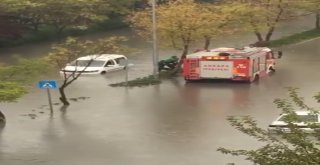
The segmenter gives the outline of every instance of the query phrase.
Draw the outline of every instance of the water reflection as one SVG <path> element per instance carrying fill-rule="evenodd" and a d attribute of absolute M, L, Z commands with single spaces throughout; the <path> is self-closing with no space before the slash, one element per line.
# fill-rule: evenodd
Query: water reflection
<path fill-rule="evenodd" d="M 91 164 L 100 163 L 106 162 L 109 158 L 122 160 L 121 155 L 123 152 L 118 151 L 117 147 L 100 140 L 88 133 L 88 128 L 79 121 L 75 122 L 69 117 L 67 112 L 69 107 L 67 106 L 62 106 L 60 109 L 61 113 L 60 118 L 58 116 L 48 119 L 48 124 L 43 130 L 43 140 L 48 147 L 46 151 L 51 155 L 51 161 L 58 163 L 61 161 L 65 163 L 85 164 L 90 162 Z"/>
<path fill-rule="evenodd" d="M 224 141 L 230 137 L 226 138 L 222 135 L 228 135 L 235 131 L 233 128 L 231 128 L 225 119 L 229 114 L 243 114 L 254 103 L 250 102 L 252 86 L 255 88 L 253 84 L 225 82 L 210 82 L 190 83 L 186 84 L 181 78 L 177 78 L 166 81 L 160 85 L 160 91 L 154 88 L 154 96 L 157 96 L 157 99 L 149 98 L 148 109 L 145 113 L 151 114 L 148 121 L 146 123 L 149 131 L 153 133 L 148 136 L 150 141 L 161 151 L 166 152 L 161 154 L 171 155 L 170 153 L 176 155 L 180 152 L 189 155 L 196 155 L 208 152 L 215 152 L 215 140 Z"/>
<path fill-rule="evenodd" d="M 224 81 L 201 81 L 194 83 L 189 83 L 185 84 L 185 87 L 183 91 L 183 96 L 186 104 L 198 105 L 200 100 L 207 100 L 207 104 L 210 104 L 216 107 L 221 104 L 230 105 L 239 110 L 247 108 L 250 100 L 250 87 L 254 84 Z"/>
<path fill-rule="evenodd" d="M 158 139 L 159 147 L 164 149 L 166 151 L 184 150 L 185 149 L 191 152 L 194 149 L 198 147 L 199 141 L 216 129 L 219 130 L 226 117 L 225 112 L 229 109 L 224 107 L 224 104 L 231 105 L 238 107 L 244 100 L 248 99 L 249 95 L 248 89 L 245 89 L 248 85 L 234 87 L 230 85 L 203 83 L 187 84 L 179 78 L 169 80 L 160 86 L 160 90 L 155 88 L 154 98 L 150 99 L 151 100 L 155 99 L 154 102 L 149 102 L 149 106 L 150 112 L 146 113 L 153 113 L 152 118 L 148 124 L 151 131 L 156 133 L 150 137 L 153 140 Z M 221 96 L 228 90 L 231 91 L 231 94 L 227 94 L 225 98 Z M 219 100 L 221 97 L 224 101 Z M 218 120 L 220 123 L 216 124 Z"/>
<path fill-rule="evenodd" d="M 175 86 L 178 91 L 178 92 L 180 95 L 180 97 L 184 102 L 186 104 L 196 108 L 199 104 L 200 94 L 200 88 L 198 88 L 193 85 L 189 83 L 184 83 L 186 82 L 176 79 L 172 79 L 170 82 Z"/>
<path fill-rule="evenodd" d="M 2 153 L 1 148 L 3 148 L 3 144 L 4 145 L 2 141 L 2 134 L 4 131 L 5 126 L 4 128 L 5 123 L 4 125 L 3 122 L 1 127 L 0 125 L 0 163 L 3 158 L 3 151 Z"/>

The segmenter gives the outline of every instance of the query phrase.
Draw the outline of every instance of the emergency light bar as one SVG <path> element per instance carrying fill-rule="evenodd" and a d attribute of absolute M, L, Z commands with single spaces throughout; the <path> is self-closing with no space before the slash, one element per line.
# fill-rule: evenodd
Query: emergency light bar
<path fill-rule="evenodd" d="M 219 56 L 209 56 L 207 57 L 203 57 L 204 60 L 227 60 L 228 58 L 229 57 Z"/>

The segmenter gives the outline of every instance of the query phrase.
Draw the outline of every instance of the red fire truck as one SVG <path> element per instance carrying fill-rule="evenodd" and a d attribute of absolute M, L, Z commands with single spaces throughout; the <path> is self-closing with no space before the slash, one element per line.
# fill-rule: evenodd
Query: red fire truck
<path fill-rule="evenodd" d="M 266 76 L 270 72 L 275 71 L 275 58 L 281 58 L 282 52 L 278 51 L 278 57 L 275 57 L 274 52 L 270 48 L 264 47 L 245 47 L 240 49 L 238 48 L 218 48 L 207 51 L 202 51 L 187 55 L 187 56 L 183 63 L 183 75 L 186 81 L 209 79 L 227 79 L 237 81 L 241 81 L 252 82 L 256 80 L 260 77 Z"/>

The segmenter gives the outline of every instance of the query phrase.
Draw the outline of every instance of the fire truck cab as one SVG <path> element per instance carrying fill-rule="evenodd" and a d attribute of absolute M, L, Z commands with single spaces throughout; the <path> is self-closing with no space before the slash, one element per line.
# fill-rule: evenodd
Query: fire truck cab
<path fill-rule="evenodd" d="M 202 51 L 187 55 L 183 63 L 183 75 L 186 81 L 209 79 L 227 79 L 236 81 L 240 81 L 253 82 L 261 77 L 265 76 L 270 72 L 275 72 L 275 58 L 281 58 L 282 52 L 278 51 L 278 57 L 275 57 L 274 52 L 270 48 L 264 47 L 245 47 L 240 49 L 238 48 L 220 48 L 212 49 L 208 51 Z"/>

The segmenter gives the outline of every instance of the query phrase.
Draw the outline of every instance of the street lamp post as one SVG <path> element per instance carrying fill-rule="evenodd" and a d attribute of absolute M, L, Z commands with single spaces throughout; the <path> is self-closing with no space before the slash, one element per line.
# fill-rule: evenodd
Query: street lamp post
<path fill-rule="evenodd" d="M 152 28 L 153 38 L 152 36 L 153 40 L 153 73 L 154 77 L 158 78 L 158 58 L 157 41 L 157 36 L 156 32 L 157 28 L 156 23 L 156 0 L 151 0 L 152 6 Z"/>

